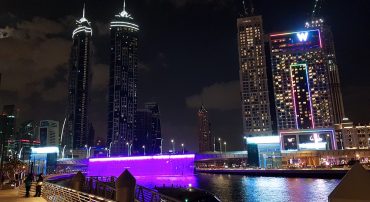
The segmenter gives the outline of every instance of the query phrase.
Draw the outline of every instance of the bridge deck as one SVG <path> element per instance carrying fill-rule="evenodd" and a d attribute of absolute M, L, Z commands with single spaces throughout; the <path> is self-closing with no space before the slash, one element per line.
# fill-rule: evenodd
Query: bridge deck
<path fill-rule="evenodd" d="M 46 200 L 41 197 L 31 197 L 27 198 L 23 196 L 19 196 L 18 193 L 19 191 L 17 187 L 16 189 L 0 190 L 0 201 L 9 202 L 46 202 Z"/>

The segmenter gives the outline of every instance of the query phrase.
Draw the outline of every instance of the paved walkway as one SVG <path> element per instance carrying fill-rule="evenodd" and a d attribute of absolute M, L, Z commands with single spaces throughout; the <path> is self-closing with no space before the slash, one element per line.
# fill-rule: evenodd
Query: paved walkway
<path fill-rule="evenodd" d="M 41 197 L 28 197 L 30 198 L 23 197 L 19 197 L 18 194 L 18 189 L 11 189 L 7 190 L 0 190 L 0 201 L 3 202 L 47 202 Z"/>

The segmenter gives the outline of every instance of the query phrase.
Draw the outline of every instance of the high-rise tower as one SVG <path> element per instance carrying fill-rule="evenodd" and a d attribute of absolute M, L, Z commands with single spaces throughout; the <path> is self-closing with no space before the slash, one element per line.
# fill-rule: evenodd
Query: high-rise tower
<path fill-rule="evenodd" d="M 123 11 L 114 17 L 110 24 L 111 49 L 111 58 L 109 84 L 109 95 L 108 118 L 108 125 L 107 144 L 111 144 L 112 155 L 117 154 L 121 154 L 129 149 L 133 143 L 135 115 L 137 107 L 137 77 L 138 59 L 137 55 L 138 49 L 138 35 L 139 27 L 131 16 L 126 10 L 124 1 Z"/>
<path fill-rule="evenodd" d="M 305 27 L 308 29 L 317 29 L 320 31 L 320 35 L 322 40 L 322 46 L 323 50 L 324 58 L 328 71 L 328 76 L 330 91 L 330 103 L 332 111 L 333 118 L 334 124 L 339 124 L 345 116 L 342 96 L 340 82 L 339 72 L 337 63 L 336 58 L 333 35 L 329 26 L 325 23 L 323 18 L 313 17 L 310 22 L 306 22 Z"/>
<path fill-rule="evenodd" d="M 198 128 L 199 148 L 199 152 L 205 152 L 214 150 L 212 149 L 212 145 L 213 147 L 212 140 L 210 126 L 209 118 L 208 116 L 208 112 L 204 106 L 203 104 L 200 109 L 198 111 Z"/>
<path fill-rule="evenodd" d="M 266 60 L 263 33 L 263 25 L 262 16 L 255 16 L 253 13 L 253 6 L 250 13 L 245 12 L 245 17 L 241 17 L 237 19 L 238 39 L 240 74 L 240 82 L 242 105 L 242 111 L 244 135 L 249 136 L 257 136 L 272 135 L 272 127 L 269 96 L 266 67 Z"/>
<path fill-rule="evenodd" d="M 73 149 L 82 148 L 87 142 L 88 138 L 88 115 L 89 93 L 89 85 L 91 81 L 90 62 L 90 51 L 92 31 L 90 23 L 85 17 L 85 5 L 83 11 L 82 18 L 76 21 L 77 27 L 72 33 L 73 44 L 71 49 L 70 64 L 68 83 L 68 92 L 67 115 L 67 120 L 66 131 L 64 134 L 62 145 L 67 145 L 67 148 Z"/>

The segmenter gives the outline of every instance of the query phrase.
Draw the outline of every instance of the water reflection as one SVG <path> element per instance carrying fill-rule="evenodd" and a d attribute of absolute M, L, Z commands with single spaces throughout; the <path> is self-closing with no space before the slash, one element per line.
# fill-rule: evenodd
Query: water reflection
<path fill-rule="evenodd" d="M 275 202 L 296 202 L 327 201 L 327 197 L 339 182 L 339 180 L 327 179 L 294 178 L 264 177 L 250 177 L 239 175 L 204 174 L 199 174 L 192 176 L 159 176 L 137 177 L 137 183 L 144 186 L 153 188 L 155 186 L 187 186 L 190 184 L 195 187 L 209 191 L 215 194 L 224 202 L 232 201 L 233 202 L 243 201 L 258 202 L 262 201 Z"/>

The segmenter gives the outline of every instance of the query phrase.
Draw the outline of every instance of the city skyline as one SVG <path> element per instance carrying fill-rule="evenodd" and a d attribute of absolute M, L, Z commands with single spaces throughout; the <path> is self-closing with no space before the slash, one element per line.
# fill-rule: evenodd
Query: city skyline
<path fill-rule="evenodd" d="M 225 5 L 215 2 L 200 4 L 189 1 L 181 5 L 168 2 L 163 4 L 150 2 L 143 5 L 128 0 L 130 10 L 143 28 L 144 32 L 141 37 L 143 44 L 139 46 L 143 61 L 139 66 L 140 70 L 139 91 L 141 103 L 153 99 L 161 105 L 162 124 L 164 127 L 163 136 L 169 141 L 172 137 L 186 143 L 197 137 L 196 130 L 197 126 L 193 114 L 199 106 L 202 97 L 210 112 L 215 136 L 219 136 L 231 142 L 230 148 L 241 148 L 240 139 L 242 135 L 242 128 L 240 104 L 238 96 L 239 89 L 236 35 L 236 18 L 240 12 L 241 4 L 234 2 L 231 8 Z M 366 102 L 369 98 L 366 92 L 366 85 L 360 86 L 361 82 L 366 82 L 365 78 L 361 79 L 367 70 L 365 60 L 361 55 L 366 53 L 364 49 L 351 60 L 360 60 L 359 70 L 348 71 L 353 68 L 350 57 L 345 51 L 346 43 L 337 39 L 344 38 L 337 21 L 334 17 L 327 13 L 329 23 L 332 27 L 341 77 L 346 114 L 353 121 L 370 122 L 367 115 Z M 165 34 L 161 37 L 156 37 L 153 26 L 147 24 L 157 22 L 156 18 L 168 19 L 166 15 L 152 19 L 146 11 L 159 15 L 147 8 L 153 6 L 157 9 L 168 9 L 172 11 L 179 11 L 180 21 L 186 25 L 193 25 L 190 21 L 183 19 L 182 15 L 191 9 L 197 7 L 190 17 L 193 21 L 201 13 L 198 9 L 210 6 L 212 10 L 206 10 L 211 16 L 194 23 L 196 28 L 209 19 L 211 24 L 204 25 L 214 33 L 220 27 L 229 29 L 224 36 L 218 33 L 211 36 L 204 30 L 198 33 L 189 38 L 185 35 L 179 34 L 186 43 L 194 40 L 193 44 L 201 44 L 194 47 L 200 47 L 204 44 L 209 44 L 213 41 L 220 40 L 220 44 L 215 45 L 216 52 L 207 48 L 196 51 L 190 46 L 180 43 L 186 48 L 179 50 L 177 54 L 172 52 L 175 48 L 168 44 L 178 41 Z M 8 67 L 5 71 L 1 70 L 3 83 L 0 94 L 1 98 L 0 104 L 16 104 L 21 110 L 20 117 L 31 119 L 35 111 L 26 106 L 19 105 L 14 92 L 19 93 L 32 103 L 37 101 L 34 94 L 24 95 L 23 89 L 17 90 L 19 84 L 9 83 L 9 72 Z M 275 20 L 256 3 L 256 12 L 264 17 L 265 33 L 301 29 L 308 16 L 302 12 L 289 15 L 301 15 L 287 24 L 282 18 Z M 106 95 L 107 81 L 102 81 L 100 76 L 97 81 L 93 85 L 95 99 L 92 104 L 98 112 L 93 112 L 93 121 L 98 137 L 105 137 L 104 128 L 104 118 L 106 110 L 96 108 L 103 108 L 107 101 L 101 98 Z M 63 95 L 56 95 L 60 98 L 46 97 L 53 95 L 49 93 L 39 98 L 40 102 L 35 104 L 37 109 L 41 111 L 39 119 L 49 119 L 62 121 L 64 115 L 56 108 L 54 112 L 55 103 L 63 103 Z M 96 74 L 107 76 L 107 72 L 101 71 L 109 64 L 98 48 L 108 46 L 107 34 L 99 35 L 100 30 L 108 31 L 106 27 L 97 31 L 97 39 L 92 43 L 96 52 L 94 64 Z M 49 65 L 58 71 L 52 70 L 53 75 L 41 77 L 33 82 L 45 82 L 44 88 L 59 93 L 59 85 L 63 85 L 66 68 L 61 58 L 62 66 Z M 50 23 L 51 29 L 56 25 L 53 18 L 73 14 L 77 16 L 80 13 L 82 2 L 67 5 L 76 12 L 65 11 L 65 15 L 59 14 L 51 17 L 46 13 L 44 17 L 30 21 L 28 25 L 39 25 L 43 23 Z M 104 8 L 104 18 L 109 18 L 114 14 L 121 10 L 121 1 L 111 3 L 111 8 Z M 98 2 L 88 2 L 87 8 L 92 10 L 88 17 L 96 27 L 100 23 L 104 27 L 104 20 L 99 21 L 91 18 L 99 6 Z M 29 30 L 34 36 L 52 43 L 43 30 Z M 212 98 L 216 96 L 215 92 L 225 92 L 231 99 L 212 102 Z M 171 24 L 161 23 L 159 28 L 173 29 L 174 33 L 180 33 L 183 28 Z M 25 23 L 14 26 L 21 31 L 27 31 L 27 17 L 21 17 L 15 16 Z M 312 9 L 313 1 L 307 1 L 304 8 L 307 13 Z M 61 34 L 64 41 L 64 32 L 71 32 L 71 29 L 61 31 L 50 30 L 52 34 Z M 218 25 L 215 20 L 220 20 L 215 14 L 224 14 L 228 20 L 221 18 Z M 1 39 L 0 43 L 11 44 L 8 38 Z M 48 113 L 41 109 L 43 105 L 52 112 Z M 57 44 L 70 48 L 71 43 Z M 173 101 L 168 101 L 168 94 L 173 95 Z M 191 78 L 195 75 L 204 75 L 207 71 L 209 75 Z M 359 104 L 355 103 L 361 96 L 366 101 L 359 100 Z M 183 64 L 182 59 L 191 59 Z M 356 89 L 356 84 L 365 90 Z M 350 76 L 360 78 L 353 81 Z M 185 114 L 181 118 L 176 115 Z M 1 23 L 1 28 L 7 26 Z M 369 44 L 369 38 L 364 40 Z M 191 149 L 196 150 L 196 144 Z M 222 49 L 226 44 L 227 50 Z M 163 42 L 164 46 L 157 46 Z M 331 12 L 340 12 L 338 9 Z M 170 12 L 169 16 L 176 15 Z M 40 37 L 36 34 L 45 34 Z M 151 51 L 157 54 L 150 55 Z M 198 55 L 203 54 L 204 59 Z M 185 71 L 185 66 L 190 68 Z M 208 60 L 214 57 L 214 61 Z M 3 95 L 7 97 L 3 101 Z M 168 142 L 166 148 L 170 147 Z M 61 21 L 57 21 L 58 26 Z M 5 56 L 2 52 L 0 56 Z M 8 64 L 9 68 L 13 64 Z M 50 21 L 44 20 L 50 18 Z M 147 42 L 151 40 L 155 42 Z M 194 67 L 190 67 L 193 63 Z"/>

